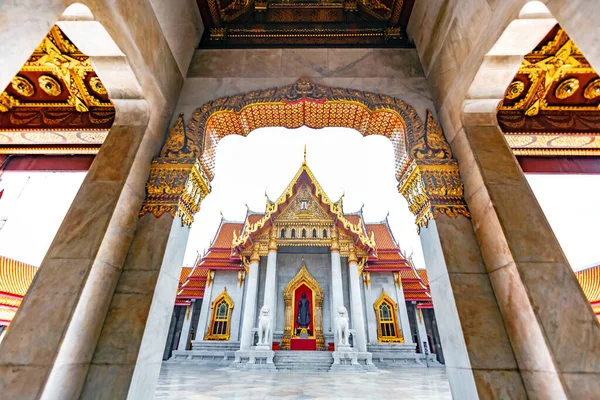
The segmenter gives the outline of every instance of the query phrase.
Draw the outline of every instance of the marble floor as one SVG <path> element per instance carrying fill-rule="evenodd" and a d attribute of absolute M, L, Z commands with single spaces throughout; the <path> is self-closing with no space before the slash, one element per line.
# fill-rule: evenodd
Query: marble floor
<path fill-rule="evenodd" d="M 227 399 L 375 399 L 442 400 L 451 399 L 450 388 L 444 368 L 411 368 L 383 370 L 367 373 L 346 373 L 338 372 L 321 373 L 299 372 L 252 372 L 220 367 L 210 367 L 193 364 L 172 364 L 164 363 L 161 370 L 158 386 L 155 395 L 155 399 L 166 400 Z"/>

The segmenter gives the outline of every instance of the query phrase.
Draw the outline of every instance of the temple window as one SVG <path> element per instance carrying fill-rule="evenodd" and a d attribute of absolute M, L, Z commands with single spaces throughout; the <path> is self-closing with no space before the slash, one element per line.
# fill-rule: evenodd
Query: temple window
<path fill-rule="evenodd" d="M 323 231 L 323 238 L 327 238 L 327 231 L 325 228 Z"/>
<path fill-rule="evenodd" d="M 302 238 L 306 238 L 307 237 L 306 234 L 306 229 L 302 229 Z"/>
<path fill-rule="evenodd" d="M 226 341 L 230 339 L 230 334 L 231 316 L 234 303 L 227 293 L 225 287 L 223 291 L 211 304 L 212 314 L 211 322 L 205 336 L 205 340 L 221 340 Z"/>
<path fill-rule="evenodd" d="M 285 229 L 281 229 L 280 238 L 285 238 Z"/>
<path fill-rule="evenodd" d="M 313 229 L 312 236 L 312 238 L 316 239 L 317 237 L 317 233 L 316 229 Z"/>
<path fill-rule="evenodd" d="M 382 289 L 382 293 L 378 300 L 374 304 L 375 311 L 377 319 L 378 342 L 403 342 L 402 334 L 398 326 L 396 315 L 397 313 L 397 305 Z"/>
<path fill-rule="evenodd" d="M 295 230 L 296 229 L 292 229 L 291 232 L 291 238 L 295 238 L 296 237 Z"/>

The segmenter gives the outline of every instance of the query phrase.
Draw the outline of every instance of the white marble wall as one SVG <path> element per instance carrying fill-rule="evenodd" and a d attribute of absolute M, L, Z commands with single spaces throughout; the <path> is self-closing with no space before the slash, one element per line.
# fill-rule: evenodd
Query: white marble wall
<path fill-rule="evenodd" d="M 411 104 L 424 119 L 426 108 L 433 109 L 432 99 L 415 49 L 254 49 L 250 50 L 195 50 L 175 115 L 182 111 L 188 119 L 193 111 L 206 102 L 222 97 L 259 89 L 263 89 L 291 84 L 300 77 L 309 77 L 315 82 L 327 85 L 376 92 L 397 97 Z"/>
<path fill-rule="evenodd" d="M 238 271 L 216 270 L 214 276 L 214 280 L 212 289 L 210 294 L 210 298 L 203 298 L 203 307 L 201 317 L 206 316 L 207 324 L 202 332 L 198 332 L 197 336 L 197 340 L 203 340 L 211 320 L 213 311 L 210 307 L 212 302 L 221 295 L 225 287 L 228 294 L 234 302 L 234 307 L 232 311 L 230 327 L 230 341 L 239 341 L 241 318 L 243 307 L 243 297 L 244 289 L 238 283 Z M 200 334 L 202 335 L 200 339 Z"/>
<path fill-rule="evenodd" d="M 394 280 L 392 272 L 375 272 L 370 274 L 371 284 L 368 290 L 363 284 L 365 307 L 365 316 L 367 323 L 367 343 L 374 344 L 378 343 L 377 328 L 377 318 L 374 305 L 377 300 L 381 295 L 383 288 L 389 297 L 393 299 L 399 307 L 406 307 L 404 301 L 399 301 L 396 293 Z M 410 331 L 410 327 L 405 327 L 401 325 L 400 315 L 397 311 L 395 316 L 402 331 L 404 337 L 411 335 Z"/>

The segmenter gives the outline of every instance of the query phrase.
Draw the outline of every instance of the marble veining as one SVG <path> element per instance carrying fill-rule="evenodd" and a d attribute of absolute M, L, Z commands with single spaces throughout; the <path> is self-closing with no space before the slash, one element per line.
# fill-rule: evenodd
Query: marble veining
<path fill-rule="evenodd" d="M 334 372 L 325 373 L 303 372 L 291 372 L 241 371 L 227 367 L 223 368 L 194 364 L 175 364 L 163 363 L 154 400 L 237 399 L 415 399 L 444 400 L 452 398 L 446 372 L 441 368 L 381 369 L 376 372 L 362 373 Z"/>

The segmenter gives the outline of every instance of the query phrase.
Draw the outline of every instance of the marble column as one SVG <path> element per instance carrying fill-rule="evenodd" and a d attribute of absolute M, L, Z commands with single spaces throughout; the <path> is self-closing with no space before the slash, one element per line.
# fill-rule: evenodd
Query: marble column
<path fill-rule="evenodd" d="M 338 309 L 344 305 L 343 300 L 343 291 L 341 267 L 341 261 L 340 250 L 337 231 L 333 228 L 332 237 L 332 242 L 330 250 L 331 256 L 331 277 L 332 299 L 332 327 L 335 337 L 335 347 L 337 350 L 338 344 L 337 332 L 336 328 L 337 324 Z"/>
<path fill-rule="evenodd" d="M 246 290 L 246 297 L 244 302 L 243 321 L 240 343 L 240 350 L 249 350 L 253 344 L 253 335 L 252 330 L 255 326 L 256 320 L 257 295 L 258 289 L 258 278 L 260 258 L 258 251 L 258 246 L 255 246 L 250 261 L 248 274 L 246 280 L 247 287 Z"/>
<path fill-rule="evenodd" d="M 275 326 L 276 318 L 277 283 L 277 248 L 276 233 L 275 229 L 271 229 L 271 235 L 268 247 L 267 266 L 266 272 L 263 305 L 269 307 L 271 318 L 271 333 L 270 337 L 267 342 L 272 343 L 272 339 Z"/>
<path fill-rule="evenodd" d="M 416 304 L 414 304 L 414 308 L 415 317 L 417 328 L 417 334 L 419 342 L 419 347 L 424 355 L 425 353 L 425 348 L 427 348 L 427 353 L 431 354 L 431 346 L 430 348 L 423 317 L 422 310 L 418 309 Z"/>
<path fill-rule="evenodd" d="M 212 294 L 214 285 L 213 284 L 216 271 L 210 270 L 208 273 L 207 278 L 201 310 L 197 329 L 196 340 L 204 340 L 208 327 L 211 310 L 210 306 L 213 298 Z"/>
<path fill-rule="evenodd" d="M 407 308 L 403 290 L 400 272 L 394 272 L 395 287 L 401 328 L 405 344 L 412 344 L 414 343 L 409 321 Z"/>
<path fill-rule="evenodd" d="M 180 351 L 187 350 L 188 344 L 190 341 L 190 335 L 192 323 L 192 318 L 195 307 L 196 301 L 192 298 L 191 304 L 186 307 L 186 310 L 184 320 L 180 337 L 177 349 Z"/>
<path fill-rule="evenodd" d="M 352 319 L 352 325 L 356 333 L 354 347 L 358 349 L 359 352 L 367 352 L 366 340 L 365 317 L 364 319 L 363 308 L 359 276 L 358 262 L 354 248 L 352 246 L 348 260 L 350 287 L 350 295 Z"/>

